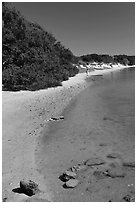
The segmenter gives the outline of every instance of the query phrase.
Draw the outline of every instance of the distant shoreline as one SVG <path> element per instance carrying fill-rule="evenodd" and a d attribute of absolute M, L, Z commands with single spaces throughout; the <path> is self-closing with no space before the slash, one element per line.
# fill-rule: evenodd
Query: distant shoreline
<path fill-rule="evenodd" d="M 71 84 L 71 83 L 73 84 L 77 83 L 77 81 L 81 82 L 82 84 L 82 81 L 86 79 L 86 78 L 93 75 L 104 74 L 108 73 L 112 71 L 116 71 L 127 68 L 133 68 L 136 66 L 134 65 L 132 66 L 119 66 L 107 69 L 100 69 L 92 71 L 89 71 L 88 73 L 88 77 L 86 73 L 85 74 L 86 70 L 85 68 L 85 72 L 80 73 L 79 73 L 73 77 L 70 77 L 67 81 L 63 81 L 62 84 L 63 86 L 67 86 Z"/>

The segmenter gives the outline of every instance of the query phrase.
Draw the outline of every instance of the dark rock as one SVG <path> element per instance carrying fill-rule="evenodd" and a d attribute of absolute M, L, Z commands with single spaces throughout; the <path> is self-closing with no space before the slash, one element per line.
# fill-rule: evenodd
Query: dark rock
<path fill-rule="evenodd" d="M 63 174 L 59 176 L 59 179 L 63 182 L 65 182 L 69 180 L 69 177 Z"/>
<path fill-rule="evenodd" d="M 100 158 L 93 158 L 95 157 L 91 158 L 84 162 L 85 165 L 90 166 L 101 165 L 107 163 L 105 161 Z"/>
<path fill-rule="evenodd" d="M 54 120 L 53 121 L 63 120 L 65 118 L 62 116 L 58 116 L 60 117 L 53 117 L 48 120 L 50 121 Z"/>
<path fill-rule="evenodd" d="M 108 118 L 107 117 L 103 117 L 103 120 L 108 120 Z"/>
<path fill-rule="evenodd" d="M 123 197 L 123 200 L 127 202 L 135 202 L 135 197 L 134 197 L 130 195 L 127 195 Z"/>
<path fill-rule="evenodd" d="M 63 174 L 66 175 L 71 178 L 75 178 L 76 177 L 76 173 L 68 170 L 69 171 L 67 171 Z"/>
<path fill-rule="evenodd" d="M 60 116 L 59 119 L 62 120 L 64 119 L 64 116 Z"/>
<path fill-rule="evenodd" d="M 74 166 L 69 169 L 69 170 L 73 172 L 74 172 L 78 170 L 77 166 Z"/>
<path fill-rule="evenodd" d="M 104 147 L 108 145 L 107 143 L 100 143 L 99 146 Z"/>
<path fill-rule="evenodd" d="M 131 162 L 133 161 L 129 162 L 123 162 L 123 166 L 128 167 L 136 168 L 135 167 L 135 162 Z"/>
<path fill-rule="evenodd" d="M 3 202 L 6 202 L 7 198 L 8 197 L 4 197 L 3 200 Z"/>
<path fill-rule="evenodd" d="M 87 168 L 87 166 L 83 164 L 80 164 L 76 165 L 70 168 L 71 171 L 74 172 L 84 170 L 88 169 Z"/>
<path fill-rule="evenodd" d="M 120 154 L 116 153 L 111 153 L 107 155 L 108 158 L 115 159 L 120 157 Z"/>
<path fill-rule="evenodd" d="M 123 172 L 121 168 L 116 168 L 114 169 L 110 169 L 103 173 L 107 174 L 105 175 L 113 178 L 120 177 L 125 177 L 126 176 L 125 172 Z"/>
<path fill-rule="evenodd" d="M 74 179 L 76 177 L 76 173 L 73 172 L 69 170 L 68 170 L 62 174 L 59 178 L 61 181 L 65 182 L 71 180 L 69 179 Z"/>
<path fill-rule="evenodd" d="M 35 195 L 39 190 L 38 188 L 38 184 L 37 184 L 34 182 L 30 180 L 28 181 L 30 182 L 20 181 L 20 189 L 23 191 L 21 192 L 25 192 L 23 193 L 29 196 Z"/>

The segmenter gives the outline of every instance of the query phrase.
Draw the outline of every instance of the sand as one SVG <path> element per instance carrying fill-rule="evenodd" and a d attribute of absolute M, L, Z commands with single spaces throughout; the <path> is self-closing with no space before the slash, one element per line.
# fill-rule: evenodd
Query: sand
<path fill-rule="evenodd" d="M 55 201 L 55 196 L 53 191 L 49 187 L 50 179 L 46 179 L 47 173 L 43 174 L 40 170 L 41 166 L 38 166 L 40 162 L 38 158 L 39 150 L 42 155 L 41 132 L 46 129 L 44 128 L 48 129 L 48 125 L 47 120 L 53 117 L 59 116 L 62 112 L 64 108 L 68 105 L 72 98 L 77 95 L 89 85 L 85 82 L 86 77 L 86 73 L 82 73 L 71 78 L 67 81 L 63 82 L 63 86 L 55 88 L 50 88 L 46 90 L 42 90 L 34 92 L 27 91 L 13 92 L 8 92 L 6 91 L 2 93 L 2 132 L 3 130 L 2 145 L 3 149 L 2 150 L 3 163 L 2 169 L 3 173 L 2 177 L 3 189 L 3 200 L 12 202 L 23 201 L 34 201 L 34 200 L 43 202 L 48 200 L 49 201 Z M 38 183 L 41 193 L 32 198 L 30 198 L 23 194 L 14 193 L 12 190 L 19 187 L 19 182 L 24 179 L 28 180 L 30 179 Z M 116 70 L 121 68 L 112 69 L 95 71 L 90 73 L 88 76 L 93 75 L 101 74 Z M 66 165 L 55 170 L 59 173 L 68 166 Z M 64 147 L 64 151 L 67 150 L 67 143 Z M 51 153 L 50 151 L 48 156 L 47 154 L 47 162 Z M 73 157 L 78 153 L 74 151 Z M 45 157 L 45 152 L 43 152 L 43 156 Z M 56 153 L 58 156 L 59 150 Z M 51 178 L 52 183 L 54 178 Z M 56 147 L 53 151 L 57 150 Z M 56 177 L 55 181 L 58 179 Z M 52 159 L 56 159 L 56 157 Z"/>

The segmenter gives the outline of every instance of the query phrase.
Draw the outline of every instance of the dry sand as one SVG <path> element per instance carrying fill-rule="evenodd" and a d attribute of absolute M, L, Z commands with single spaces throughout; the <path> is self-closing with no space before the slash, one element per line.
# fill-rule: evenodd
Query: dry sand
<path fill-rule="evenodd" d="M 30 179 L 34 181 L 39 184 L 40 188 L 45 192 L 45 197 L 49 200 L 51 200 L 51 195 L 49 194 L 45 184 L 43 184 L 43 177 L 38 173 L 37 168 L 35 162 L 35 141 L 43 127 L 47 124 L 46 120 L 53 116 L 57 116 L 69 102 L 73 96 L 77 94 L 86 87 L 86 83 L 84 82 L 85 74 L 78 74 L 77 76 L 72 78 L 68 81 L 63 83 L 63 87 L 51 88 L 46 90 L 42 90 L 34 92 L 25 91 L 15 92 L 8 92 L 6 91 L 2 93 L 2 133 L 3 131 L 2 144 L 3 149 L 2 152 L 3 162 L 2 166 L 3 180 L 3 199 L 5 198 L 6 201 L 21 201 L 27 198 L 22 194 L 17 194 L 12 192 L 12 189 L 19 187 L 19 182 L 24 179 L 28 180 Z"/>
<path fill-rule="evenodd" d="M 47 120 L 53 117 L 59 116 L 62 112 L 62 111 L 68 104 L 72 98 L 86 88 L 89 85 L 85 82 L 86 74 L 78 74 L 78 75 L 62 83 L 63 85 L 62 87 L 52 88 L 46 90 L 42 90 L 34 92 L 25 91 L 15 92 L 2 92 L 2 129 L 3 133 L 2 142 L 2 152 L 3 162 L 2 166 L 3 200 L 12 202 L 23 201 L 48 201 L 54 201 L 54 193 L 49 187 L 49 183 L 50 179 L 46 180 L 45 175 L 47 176 L 48 174 L 44 174 L 39 171 L 40 166 L 37 164 L 41 161 L 36 161 L 35 157 L 39 152 L 37 153 L 38 149 L 37 146 L 41 147 L 39 143 L 41 135 L 41 131 L 46 128 L 48 128 Z M 20 194 L 12 192 L 13 189 L 19 187 L 19 182 L 24 179 L 28 180 L 30 179 L 38 183 L 41 193 L 37 195 L 32 198 L 29 198 L 23 194 Z M 118 69 L 113 69 L 107 70 L 96 71 L 89 74 L 89 76 L 99 74 L 106 73 L 113 70 L 113 71 Z M 60 173 L 66 166 L 60 167 Z M 50 155 L 47 155 L 47 160 L 48 160 Z M 68 147 L 64 145 L 64 149 Z M 42 155 L 45 156 L 45 151 Z M 53 183 L 53 178 L 51 178 L 51 179 Z M 60 152 L 58 150 L 57 154 Z M 78 152 L 74 152 L 74 154 Z"/>

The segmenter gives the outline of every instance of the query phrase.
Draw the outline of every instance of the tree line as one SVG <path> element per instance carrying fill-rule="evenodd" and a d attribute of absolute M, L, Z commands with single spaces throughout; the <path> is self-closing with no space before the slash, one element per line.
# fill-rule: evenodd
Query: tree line
<path fill-rule="evenodd" d="M 67 49 L 59 42 L 55 38 L 51 33 L 47 32 L 39 25 L 35 23 L 29 22 L 21 15 L 21 13 L 14 8 L 9 6 L 9 3 L 3 3 L 2 8 L 2 19 L 3 23 L 2 32 L 2 61 L 3 65 L 2 68 L 2 81 L 4 90 L 34 90 L 43 89 L 48 87 L 52 87 L 60 85 L 63 80 L 67 80 L 69 77 L 73 76 L 78 73 L 78 69 L 73 65 L 75 62 L 75 57 L 71 51 Z"/>
<path fill-rule="evenodd" d="M 90 54 L 86 55 L 79 56 L 81 57 L 80 58 L 78 58 L 87 63 L 92 62 L 90 63 L 94 62 L 103 63 L 101 62 L 106 63 L 110 63 L 114 64 L 115 63 L 119 63 L 125 65 L 135 65 L 135 56 L 121 55 L 117 55 L 111 56 L 107 54 L 102 55 L 94 54 Z"/>

